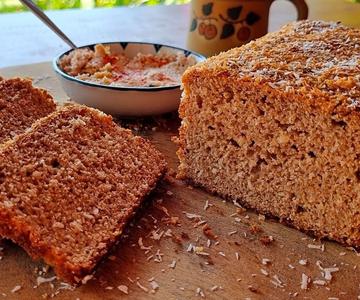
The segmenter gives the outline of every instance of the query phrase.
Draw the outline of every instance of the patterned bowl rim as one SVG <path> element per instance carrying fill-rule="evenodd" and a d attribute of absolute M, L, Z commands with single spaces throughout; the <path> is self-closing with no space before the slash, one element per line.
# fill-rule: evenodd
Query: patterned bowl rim
<path fill-rule="evenodd" d="M 68 80 L 87 86 L 100 88 L 113 90 L 130 91 L 135 91 L 150 92 L 168 90 L 176 89 L 180 88 L 180 83 L 176 85 L 167 86 L 151 87 L 129 87 L 113 86 L 102 84 L 90 82 L 76 78 L 70 75 L 63 71 L 59 65 L 60 59 L 65 55 L 69 54 L 74 49 L 71 49 L 65 52 L 64 52 L 57 56 L 53 60 L 53 68 L 57 74 Z M 153 45 L 156 53 L 162 48 L 167 48 L 175 50 L 182 51 L 186 57 L 191 56 L 195 57 L 197 63 L 202 61 L 206 59 L 206 57 L 196 52 L 192 51 L 182 48 L 174 46 L 163 44 L 147 42 L 121 41 L 114 42 L 104 42 L 100 44 L 107 45 L 120 44 L 124 51 L 128 44 L 149 45 Z M 78 49 L 88 48 L 93 49 L 96 45 L 101 43 L 94 43 L 78 47 Z"/>

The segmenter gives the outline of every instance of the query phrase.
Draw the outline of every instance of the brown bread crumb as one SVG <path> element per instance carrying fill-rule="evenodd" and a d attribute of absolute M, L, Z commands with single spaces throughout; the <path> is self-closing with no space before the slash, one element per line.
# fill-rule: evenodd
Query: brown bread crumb
<path fill-rule="evenodd" d="M 360 119 L 360 29 L 348 28 L 337 23 L 307 20 L 286 25 L 278 31 L 244 45 L 210 58 L 188 69 L 182 77 L 184 91 L 179 110 L 182 121 L 179 133 L 179 149 L 177 153 L 180 161 L 178 176 L 221 196 L 257 210 L 262 214 L 276 216 L 299 229 L 355 246 L 360 246 L 360 191 L 359 187 Z"/>
<path fill-rule="evenodd" d="M 0 150 L 0 173 L 2 177 L 0 184 L 0 236 L 10 239 L 22 246 L 33 258 L 41 258 L 55 269 L 56 275 L 70 282 L 78 282 L 91 273 L 98 262 L 115 242 L 121 234 L 125 225 L 149 192 L 153 189 L 156 183 L 166 170 L 166 163 L 162 155 L 150 143 L 115 124 L 110 117 L 96 110 L 77 105 L 65 107 L 34 123 L 31 129 L 8 142 Z"/>
<path fill-rule="evenodd" d="M 30 80 L 26 79 L 15 78 L 6 80 L 0 77 L 0 144 L 25 131 L 33 123 L 38 119 L 48 115 L 56 109 L 56 105 L 49 93 L 44 90 L 38 88 L 34 88 Z"/>

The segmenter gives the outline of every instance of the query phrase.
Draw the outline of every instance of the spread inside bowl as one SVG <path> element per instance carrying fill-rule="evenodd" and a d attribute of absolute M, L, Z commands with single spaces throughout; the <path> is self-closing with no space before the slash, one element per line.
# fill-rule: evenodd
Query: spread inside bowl
<path fill-rule="evenodd" d="M 62 57 L 59 61 L 60 68 L 68 74 L 82 80 L 95 83 L 115 86 L 128 87 L 155 87 L 179 85 L 181 77 L 185 70 L 196 63 L 195 57 L 190 56 L 186 56 L 182 53 L 168 51 L 164 51 L 153 54 L 138 53 L 132 57 L 128 56 L 123 53 L 111 53 L 110 47 L 98 43 L 93 50 L 88 48 L 79 48 Z"/>

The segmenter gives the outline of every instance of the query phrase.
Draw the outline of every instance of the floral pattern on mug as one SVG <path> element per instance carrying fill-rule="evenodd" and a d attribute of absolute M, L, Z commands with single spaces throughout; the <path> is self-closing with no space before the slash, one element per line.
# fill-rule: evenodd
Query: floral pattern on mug
<path fill-rule="evenodd" d="M 244 17 L 240 19 L 242 12 L 243 6 L 237 6 L 227 9 L 227 16 L 220 14 L 218 16 L 224 23 L 220 29 L 217 27 L 218 19 L 217 17 L 211 17 L 213 10 L 214 3 L 210 2 L 202 5 L 202 16 L 196 16 L 195 12 L 193 12 L 193 17 L 190 28 L 190 32 L 198 30 L 198 33 L 206 39 L 209 40 L 214 39 L 220 31 L 220 39 L 225 39 L 230 37 L 235 34 L 236 34 L 238 40 L 244 42 L 250 39 L 251 33 L 251 26 L 260 20 L 260 16 L 254 12 L 250 12 Z M 238 23 L 241 26 L 237 26 Z"/>
<path fill-rule="evenodd" d="M 195 12 L 193 12 L 193 17 L 190 28 L 190 32 L 194 31 L 197 29 L 199 34 L 203 36 L 204 36 L 205 39 L 209 40 L 213 39 L 217 36 L 218 32 L 217 26 L 213 23 L 218 22 L 218 18 L 209 16 L 212 14 L 213 8 L 213 3 L 211 2 L 207 3 L 202 6 L 202 16 L 196 16 Z"/>
<path fill-rule="evenodd" d="M 230 37 L 236 33 L 236 35 L 239 41 L 246 41 L 250 39 L 251 33 L 251 26 L 260 20 L 260 16 L 254 12 L 250 11 L 245 17 L 241 18 L 242 6 L 237 6 L 227 9 L 227 14 L 228 15 L 224 16 L 220 13 L 219 17 L 224 23 L 221 34 L 220 39 L 224 39 Z M 241 26 L 237 26 L 238 23 Z"/>

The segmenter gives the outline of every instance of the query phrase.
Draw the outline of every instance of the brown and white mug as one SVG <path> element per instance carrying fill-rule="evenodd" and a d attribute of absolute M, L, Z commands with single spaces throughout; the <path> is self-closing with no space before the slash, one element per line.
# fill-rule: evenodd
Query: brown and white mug
<path fill-rule="evenodd" d="M 191 19 L 187 42 L 187 48 L 191 50 L 207 56 L 213 55 L 231 48 L 239 46 L 266 34 L 268 30 L 268 23 L 270 7 L 274 0 L 191 0 Z M 308 8 L 304 0 L 289 0 L 296 6 L 298 14 L 297 20 L 306 19 L 308 15 Z"/>

